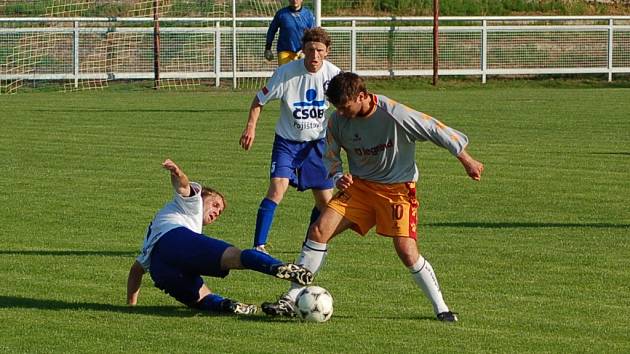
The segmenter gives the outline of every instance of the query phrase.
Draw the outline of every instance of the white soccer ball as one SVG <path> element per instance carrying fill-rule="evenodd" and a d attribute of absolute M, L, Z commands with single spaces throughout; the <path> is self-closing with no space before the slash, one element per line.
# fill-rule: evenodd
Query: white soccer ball
<path fill-rule="evenodd" d="M 319 286 L 308 286 L 300 292 L 296 300 L 297 315 L 304 321 L 317 322 L 325 322 L 331 318 L 333 311 L 333 298 L 329 291 Z"/>

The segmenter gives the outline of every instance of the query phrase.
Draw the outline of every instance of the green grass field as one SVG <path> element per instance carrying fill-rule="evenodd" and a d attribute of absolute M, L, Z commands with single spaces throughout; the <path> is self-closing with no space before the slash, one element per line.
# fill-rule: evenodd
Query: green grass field
<path fill-rule="evenodd" d="M 0 97 L 1 182 L 0 293 L 0 352 L 53 352 L 354 353 L 571 352 L 630 353 L 630 90 L 626 88 L 555 88 L 489 85 L 482 88 L 421 89 L 383 88 L 378 91 L 434 116 L 465 132 L 471 138 L 470 153 L 487 165 L 481 182 L 469 181 L 457 160 L 431 143 L 418 144 L 417 162 L 421 171 L 419 230 L 420 250 L 434 266 L 448 304 L 461 315 L 459 324 L 449 325 L 434 321 L 431 307 L 395 255 L 390 241 L 370 233 L 365 239 L 348 232 L 337 237 L 331 245 L 326 265 L 315 281 L 335 296 L 335 312 L 330 323 L 316 324 L 257 316 L 250 318 L 214 316 L 188 310 L 153 287 L 146 276 L 137 308 L 125 307 L 126 277 L 153 213 L 171 197 L 170 180 L 160 165 L 167 156 L 180 164 L 191 178 L 225 191 L 229 203 L 223 217 L 205 231 L 244 248 L 250 246 L 256 211 L 267 186 L 267 169 L 277 105 L 272 103 L 263 113 L 253 151 L 243 152 L 238 143 L 253 92 L 155 92 L 147 90 L 118 90 L 64 94 L 37 92 Z M 290 261 L 298 254 L 311 206 L 311 194 L 289 191 L 277 214 L 270 238 L 273 255 Z M 236 270 L 226 279 L 208 279 L 209 286 L 222 295 L 253 303 L 274 299 L 286 289 L 287 283 L 256 273 Z"/>

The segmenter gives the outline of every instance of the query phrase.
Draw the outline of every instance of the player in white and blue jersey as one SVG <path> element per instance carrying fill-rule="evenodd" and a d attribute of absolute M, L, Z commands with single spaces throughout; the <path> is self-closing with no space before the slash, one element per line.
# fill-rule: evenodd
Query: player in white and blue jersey
<path fill-rule="evenodd" d="M 254 239 L 254 247 L 265 252 L 265 246 L 276 208 L 281 201 L 290 185 L 301 191 L 311 189 L 315 200 L 315 206 L 312 210 L 310 223 L 315 221 L 332 196 L 333 184 L 322 161 L 325 145 L 325 136 L 327 121 L 325 113 L 329 105 L 325 97 L 326 88 L 331 79 L 340 72 L 339 68 L 326 60 L 330 47 L 330 37 L 321 27 L 305 31 L 303 38 L 305 58 L 280 66 L 267 83 L 255 96 L 251 105 L 247 124 L 240 138 L 240 144 L 245 151 L 251 149 L 255 139 L 256 125 L 264 105 L 273 100 L 280 100 L 280 115 L 275 128 L 275 138 L 272 151 L 270 173 L 270 183 L 266 196 L 260 204 L 257 215 Z"/>
<path fill-rule="evenodd" d="M 241 250 L 224 241 L 206 236 L 202 232 L 203 226 L 210 224 L 218 218 L 225 208 L 225 200 L 222 194 L 212 189 L 190 181 L 184 172 L 172 161 L 168 159 L 161 165 L 170 172 L 171 180 L 175 193 L 173 200 L 165 205 L 156 215 L 149 226 L 140 254 L 133 264 L 128 275 L 127 290 L 127 303 L 132 306 L 136 305 L 143 275 L 149 272 L 155 286 L 189 307 L 212 312 L 249 315 L 257 312 L 257 307 L 229 299 L 212 292 L 205 284 L 201 276 L 226 277 L 231 269 L 249 269 L 277 277 L 306 284 L 311 282 L 313 274 L 303 267 L 283 262 L 257 250 Z"/>

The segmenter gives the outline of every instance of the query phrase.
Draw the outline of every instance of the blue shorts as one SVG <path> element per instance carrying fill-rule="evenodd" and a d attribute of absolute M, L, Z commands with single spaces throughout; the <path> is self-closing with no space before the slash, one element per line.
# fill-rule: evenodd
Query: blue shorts
<path fill-rule="evenodd" d="M 274 140 L 271 160 L 270 177 L 288 178 L 291 186 L 296 187 L 298 191 L 304 191 L 308 189 L 323 190 L 333 188 L 332 179 L 328 178 L 328 172 L 323 163 L 323 156 L 325 148 L 325 139 L 321 139 L 308 142 L 297 142 L 288 140 L 276 135 Z"/>
<path fill-rule="evenodd" d="M 233 246 L 226 242 L 196 233 L 186 227 L 181 227 L 169 231 L 160 238 L 152 250 L 150 264 L 150 274 L 157 288 L 162 290 L 182 303 L 189 306 L 194 305 L 199 299 L 199 290 L 204 283 L 201 275 L 224 278 L 230 271 L 221 270 L 220 261 L 222 256 L 226 249 Z"/>

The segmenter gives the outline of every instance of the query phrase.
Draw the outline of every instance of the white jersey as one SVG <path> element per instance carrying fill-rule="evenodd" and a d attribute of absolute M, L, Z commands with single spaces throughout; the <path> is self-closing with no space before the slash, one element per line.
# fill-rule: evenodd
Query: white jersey
<path fill-rule="evenodd" d="M 265 105 L 269 100 L 280 99 L 280 118 L 277 122 L 275 130 L 276 134 L 285 139 L 300 142 L 311 141 L 324 138 L 327 123 L 325 113 L 329 105 L 325 96 L 325 92 L 331 79 L 342 71 L 330 62 L 324 60 L 321 68 L 315 73 L 308 72 L 304 65 L 304 59 L 285 64 L 279 67 L 267 83 L 257 94 L 258 99 L 261 105 Z"/>
<path fill-rule="evenodd" d="M 141 264 L 145 271 L 149 271 L 151 252 L 154 246 L 161 237 L 170 230 L 180 227 L 185 227 L 197 233 L 202 233 L 203 223 L 203 203 L 201 195 L 202 186 L 195 182 L 190 182 L 191 187 L 195 194 L 186 198 L 175 192 L 174 198 L 161 209 L 157 213 L 150 224 L 141 250 L 141 254 L 137 257 L 137 261 Z"/>

